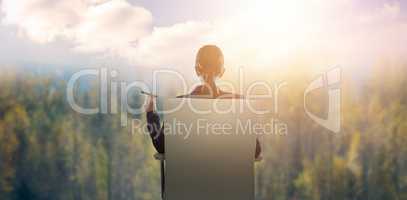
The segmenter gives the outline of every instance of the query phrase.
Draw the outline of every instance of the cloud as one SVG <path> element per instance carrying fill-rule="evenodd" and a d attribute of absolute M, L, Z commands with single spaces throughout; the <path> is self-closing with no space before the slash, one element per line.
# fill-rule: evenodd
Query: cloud
<path fill-rule="evenodd" d="M 124 0 L 26 0 L 19 1 L 11 0 L 3 0 L 1 7 L 4 17 L 2 21 L 3 25 L 13 25 L 17 27 L 19 36 L 28 38 L 37 43 L 43 44 L 61 40 L 67 40 L 71 42 L 73 51 L 89 53 L 113 54 L 140 66 L 147 67 L 167 66 L 185 64 L 194 56 L 194 48 L 205 43 L 205 38 L 211 31 L 211 24 L 203 22 L 188 22 L 175 24 L 167 27 L 152 27 L 153 18 L 151 13 L 143 7 L 135 6 Z"/>
<path fill-rule="evenodd" d="M 155 27 L 151 34 L 142 38 L 135 44 L 133 48 L 129 48 L 126 52 L 126 57 L 130 58 L 133 62 L 141 65 L 154 66 L 158 67 L 163 65 L 167 66 L 180 65 L 184 66 L 187 65 L 193 65 L 194 54 L 197 47 L 209 42 L 209 36 L 213 33 L 214 29 L 213 25 L 209 23 L 197 22 L 189 21 L 191 22 L 180 23 L 166 27 Z"/>
<path fill-rule="evenodd" d="M 1 7 L 4 16 L 2 22 L 7 25 L 13 25 L 17 27 L 20 35 L 39 43 L 47 43 L 59 40 L 66 40 L 71 41 L 74 50 L 79 52 L 113 54 L 140 67 L 169 67 L 180 68 L 193 65 L 195 52 L 201 45 L 212 43 L 220 45 L 225 52 L 227 65 L 259 65 L 266 66 L 278 64 L 280 60 L 291 60 L 295 59 L 303 54 L 313 58 L 323 58 L 336 57 L 336 61 L 355 59 L 355 54 L 359 58 L 369 58 L 373 59 L 378 56 L 395 55 L 406 50 L 400 44 L 405 43 L 407 31 L 406 24 L 402 19 L 403 12 L 398 2 L 384 3 L 379 7 L 371 10 L 364 10 L 356 6 L 356 1 L 350 0 L 323 1 L 317 0 L 303 2 L 292 0 L 271 1 L 261 0 L 256 1 L 238 15 L 212 22 L 187 21 L 167 26 L 153 27 L 153 17 L 149 10 L 142 7 L 133 5 L 124 0 L 23 0 L 19 1 L 11 0 L 3 0 Z"/>
<path fill-rule="evenodd" d="M 401 10 L 400 3 L 396 2 L 391 2 L 393 3 L 384 3 L 381 7 L 376 9 L 372 12 L 362 14 L 359 18 L 361 23 L 366 24 L 374 24 L 372 25 L 379 23 L 387 23 L 396 21 L 400 16 L 401 14 Z"/>
<path fill-rule="evenodd" d="M 7 25 L 17 25 L 20 36 L 26 36 L 35 42 L 42 43 L 52 42 L 58 39 L 71 40 L 75 45 L 74 50 L 86 52 L 120 51 L 124 47 L 128 46 L 129 42 L 136 41 L 150 32 L 152 21 L 152 16 L 149 11 L 141 7 L 134 6 L 123 0 L 113 0 L 109 1 L 103 0 L 62 0 L 58 1 L 52 0 L 23 0 L 19 1 L 11 0 L 3 0 L 1 9 L 4 14 L 3 23 Z"/>

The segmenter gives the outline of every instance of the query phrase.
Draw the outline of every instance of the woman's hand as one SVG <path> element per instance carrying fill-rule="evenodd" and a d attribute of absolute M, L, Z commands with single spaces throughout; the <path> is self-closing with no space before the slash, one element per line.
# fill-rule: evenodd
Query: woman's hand
<path fill-rule="evenodd" d="M 146 112 L 151 112 L 155 111 L 155 97 L 152 95 L 148 95 L 148 103 L 146 107 Z"/>

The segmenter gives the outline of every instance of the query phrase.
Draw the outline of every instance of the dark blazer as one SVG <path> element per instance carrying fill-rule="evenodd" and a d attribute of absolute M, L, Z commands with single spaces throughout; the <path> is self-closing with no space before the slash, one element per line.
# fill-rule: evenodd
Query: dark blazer
<path fill-rule="evenodd" d="M 165 153 L 164 130 L 162 126 L 161 127 L 160 118 L 159 116 L 156 112 L 152 111 L 151 112 L 147 112 L 146 116 L 147 120 L 147 128 L 150 134 L 151 139 L 153 144 L 158 153 L 164 154 Z M 196 97 L 193 98 L 198 98 L 196 96 L 200 96 L 200 98 L 210 98 L 209 94 L 210 94 L 206 87 L 200 86 L 199 86 L 193 90 L 191 94 L 179 96 L 176 98 L 188 98 L 194 96 Z M 234 94 L 226 92 L 219 90 L 219 94 L 216 98 L 226 98 L 230 99 L 243 98 L 243 96 L 238 94 Z M 258 139 L 256 139 L 255 159 L 256 157 L 257 159 L 261 152 L 261 147 Z"/>

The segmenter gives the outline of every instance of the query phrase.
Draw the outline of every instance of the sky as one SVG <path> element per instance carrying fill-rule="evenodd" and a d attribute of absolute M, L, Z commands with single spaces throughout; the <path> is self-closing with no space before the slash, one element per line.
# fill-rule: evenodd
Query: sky
<path fill-rule="evenodd" d="M 97 67 L 109 65 L 125 66 L 140 70 L 145 69 L 170 68 L 190 73 L 193 69 L 195 52 L 204 44 L 217 44 L 224 52 L 227 66 L 248 66 L 259 71 L 276 68 L 298 60 L 313 60 L 312 64 L 329 67 L 333 65 L 356 66 L 370 66 L 380 58 L 402 59 L 407 47 L 407 2 L 400 0 L 333 0 L 329 1 L 319 0 L 230 0 L 223 1 L 211 0 L 202 1 L 180 0 L 13 0 L 0 0 L 0 66 L 28 66 L 56 68 L 70 68 Z"/>

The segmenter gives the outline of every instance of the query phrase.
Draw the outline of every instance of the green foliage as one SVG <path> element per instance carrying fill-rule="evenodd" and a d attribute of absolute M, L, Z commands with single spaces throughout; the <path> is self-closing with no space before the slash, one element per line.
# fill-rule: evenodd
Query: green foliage
<path fill-rule="evenodd" d="M 0 199 L 31 199 L 52 200 L 59 199 L 63 200 L 78 199 L 100 200 L 107 199 L 158 199 L 160 195 L 159 191 L 158 163 L 152 159 L 153 150 L 146 135 L 131 135 L 128 130 L 120 127 L 118 116 L 103 115 L 94 115 L 90 116 L 80 115 L 71 110 L 65 98 L 65 83 L 60 80 L 45 76 L 36 77 L 27 73 L 7 72 L 0 75 Z M 84 95 L 79 97 L 79 101 L 84 102 L 88 98 Z"/>
<path fill-rule="evenodd" d="M 407 199 L 407 127 L 407 94 L 405 88 L 407 81 L 407 67 L 393 63 L 386 63 L 374 68 L 367 79 L 354 84 L 353 80 L 347 79 L 343 80 L 342 89 L 342 125 L 340 134 L 333 134 L 317 126 L 300 112 L 298 112 L 301 99 L 299 94 L 304 91 L 301 85 L 292 86 L 288 90 L 288 94 L 279 94 L 284 98 L 279 101 L 286 103 L 283 110 L 290 111 L 279 116 L 292 123 L 289 127 L 289 135 L 285 137 L 277 137 L 263 138 L 265 159 L 256 167 L 257 199 L 266 200 L 270 199 L 333 200 L 402 200 Z M 290 83 L 294 82 L 290 78 Z"/>
<path fill-rule="evenodd" d="M 128 129 L 120 128 L 119 115 L 81 115 L 72 111 L 65 99 L 65 82 L 43 75 L 38 77 L 30 74 L 8 71 L 0 75 L 0 199 L 36 199 L 47 200 L 96 199 L 101 200 L 160 199 L 159 163 L 152 159 L 153 150 L 149 136 L 137 133 L 131 135 Z M 289 136 L 265 136 L 262 141 L 264 160 L 256 166 L 256 198 L 263 200 L 286 200 L 290 199 L 313 200 L 407 200 L 407 94 L 404 87 L 407 82 L 407 75 L 405 67 L 387 63 L 385 67 L 377 67 L 359 89 L 355 89 L 353 84 L 344 84 L 342 89 L 343 97 L 343 105 L 342 133 L 335 135 L 321 128 L 304 115 L 302 108 L 302 92 L 308 81 L 291 74 L 290 81 L 299 83 L 280 95 L 282 104 L 280 118 L 289 123 Z M 80 95 L 78 99 L 81 103 L 88 105 L 96 105 L 98 94 L 86 92 Z"/>

